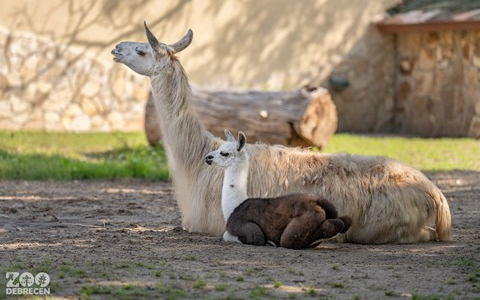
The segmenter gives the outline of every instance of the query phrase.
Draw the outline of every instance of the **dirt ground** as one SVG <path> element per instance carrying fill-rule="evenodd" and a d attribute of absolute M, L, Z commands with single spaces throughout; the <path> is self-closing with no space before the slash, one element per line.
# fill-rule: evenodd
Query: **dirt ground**
<path fill-rule="evenodd" d="M 453 215 L 454 242 L 401 245 L 322 244 L 315 249 L 297 251 L 271 247 L 260 247 L 223 243 L 220 238 L 186 232 L 181 229 L 181 220 L 172 193 L 171 183 L 136 180 L 54 182 L 50 181 L 0 181 L 0 263 L 1 267 L 0 298 L 7 297 L 5 288 L 6 272 L 46 272 L 50 277 L 49 289 L 52 296 L 63 298 L 112 299 L 193 299 L 383 299 L 407 298 L 420 299 L 480 299 L 480 172 L 443 172 L 428 174 L 446 195 Z"/>

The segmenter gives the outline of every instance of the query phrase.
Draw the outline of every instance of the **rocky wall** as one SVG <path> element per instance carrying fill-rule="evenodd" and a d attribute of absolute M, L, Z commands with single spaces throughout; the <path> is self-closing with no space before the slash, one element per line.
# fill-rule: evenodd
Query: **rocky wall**
<path fill-rule="evenodd" d="M 338 112 L 338 132 L 392 132 L 392 127 L 394 100 L 393 96 L 395 55 L 394 40 L 392 36 L 381 34 L 376 27 L 372 25 L 368 29 L 365 34 L 357 43 L 352 50 L 333 71 L 327 80 L 322 83 L 323 86 L 328 87 Z"/>
<path fill-rule="evenodd" d="M 480 137 L 480 31 L 467 31 L 459 32 L 447 31 L 445 32 L 419 33 L 406 33 L 397 35 L 397 75 L 395 96 L 396 100 L 394 125 L 396 132 L 417 135 L 425 137 L 450 136 L 463 136 Z"/>
<path fill-rule="evenodd" d="M 31 34 L 17 33 L 13 34 L 4 28 L 0 28 L 0 129 L 7 130 L 89 131 L 104 131 L 119 130 L 126 131 L 143 129 L 144 110 L 150 88 L 148 79 L 135 74 L 121 65 L 96 59 L 93 53 L 87 53 L 66 45 L 58 44 Z"/>

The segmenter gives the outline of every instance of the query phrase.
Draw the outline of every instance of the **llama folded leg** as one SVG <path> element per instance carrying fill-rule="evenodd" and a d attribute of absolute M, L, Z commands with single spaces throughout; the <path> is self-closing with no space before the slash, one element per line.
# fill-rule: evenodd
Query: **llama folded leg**
<path fill-rule="evenodd" d="M 344 233 L 349 229 L 353 222 L 351 217 L 347 216 L 342 216 L 337 218 L 339 219 L 343 222 L 344 226 L 340 233 Z"/>
<path fill-rule="evenodd" d="M 338 234 L 342 232 L 345 226 L 342 220 L 338 219 L 326 219 L 321 225 L 318 231 L 316 232 L 317 238 L 321 238 L 324 239 L 333 237 Z"/>
<path fill-rule="evenodd" d="M 285 248 L 300 249 L 317 246 L 322 240 L 333 237 L 341 232 L 345 226 L 342 220 L 338 219 L 332 219 L 324 220 L 316 214 L 312 212 L 308 212 L 292 220 L 287 226 L 282 235 L 280 245 Z"/>
<path fill-rule="evenodd" d="M 223 240 L 227 242 L 232 242 L 241 243 L 239 239 L 238 238 L 238 237 L 232 235 L 227 231 L 225 231 L 223 236 Z"/>
<path fill-rule="evenodd" d="M 237 236 L 239 241 L 245 244 L 248 244 L 262 246 L 266 244 L 266 238 L 263 232 L 259 226 L 255 223 L 251 222 L 249 222 L 242 224 L 227 224 L 227 228 L 231 235 Z"/>
<path fill-rule="evenodd" d="M 316 213 L 312 212 L 306 212 L 292 219 L 286 227 L 280 239 L 280 246 L 283 247 L 293 249 L 301 249 L 309 247 L 312 247 L 312 243 L 313 243 L 319 239 L 317 236 L 323 221 L 323 218 L 319 217 Z"/>

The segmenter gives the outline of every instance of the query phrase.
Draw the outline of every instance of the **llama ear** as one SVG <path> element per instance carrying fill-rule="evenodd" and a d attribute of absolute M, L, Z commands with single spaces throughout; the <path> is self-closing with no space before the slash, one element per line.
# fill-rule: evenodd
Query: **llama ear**
<path fill-rule="evenodd" d="M 144 21 L 144 25 L 146 33 L 147 38 L 149 43 L 154 51 L 158 52 L 160 48 L 160 44 L 156 37 L 153 34 L 149 29 L 147 26 L 146 21 Z"/>
<path fill-rule="evenodd" d="M 224 133 L 227 139 L 227 141 L 232 142 L 236 142 L 235 138 L 234 137 L 231 132 L 226 129 L 224 129 Z"/>
<path fill-rule="evenodd" d="M 237 147 L 237 151 L 241 151 L 244 146 L 245 146 L 246 142 L 246 137 L 244 133 L 243 132 L 239 132 L 238 135 Z"/>
<path fill-rule="evenodd" d="M 179 53 L 180 52 L 189 46 L 193 38 L 193 32 L 190 28 L 187 33 L 182 39 L 175 43 L 169 46 L 173 49 L 174 54 L 175 53 Z"/>

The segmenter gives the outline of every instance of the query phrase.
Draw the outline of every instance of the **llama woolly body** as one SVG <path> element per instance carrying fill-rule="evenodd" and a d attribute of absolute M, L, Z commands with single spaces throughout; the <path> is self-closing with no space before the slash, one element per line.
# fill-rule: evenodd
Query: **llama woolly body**
<path fill-rule="evenodd" d="M 352 216 L 352 224 L 347 233 L 337 240 L 359 243 L 414 243 L 438 240 L 446 241 L 451 239 L 451 216 L 447 201 L 438 188 L 421 172 L 396 160 L 380 157 L 343 154 L 317 154 L 297 149 L 259 144 L 245 145 L 250 158 L 248 188 L 247 193 L 252 197 L 270 197 L 294 193 L 317 194 L 331 200 L 340 214 Z M 190 231 L 220 235 L 226 230 L 221 204 L 223 172 L 215 168 L 209 168 L 202 159 L 206 154 L 218 148 L 223 142 L 204 129 L 191 104 L 191 88 L 184 70 L 176 56 L 190 44 L 193 36 L 191 30 L 179 41 L 170 45 L 159 42 L 145 25 L 149 43 L 122 42 L 111 51 L 116 62 L 123 63 L 137 73 L 150 77 L 157 112 L 159 116 L 163 140 L 173 181 L 175 195 L 182 218 L 183 227 Z"/>

